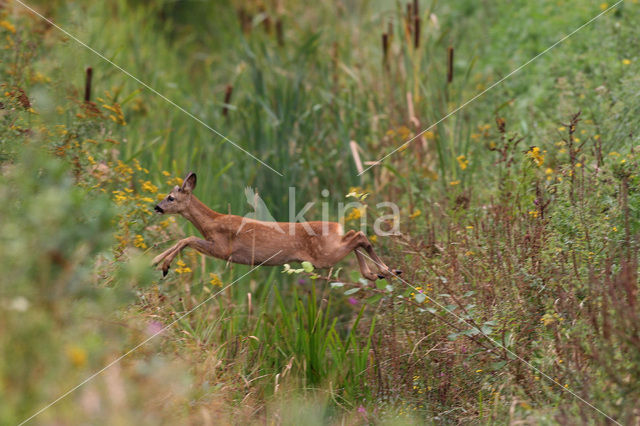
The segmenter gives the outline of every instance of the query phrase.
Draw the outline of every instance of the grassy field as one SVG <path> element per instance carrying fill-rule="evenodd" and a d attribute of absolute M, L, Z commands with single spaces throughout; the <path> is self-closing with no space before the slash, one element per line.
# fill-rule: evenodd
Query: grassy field
<path fill-rule="evenodd" d="M 435 423 L 636 424 L 640 419 L 640 320 L 638 286 L 640 235 L 639 68 L 638 1 L 500 0 L 404 1 L 360 0 L 310 3 L 299 1 L 33 1 L 26 5 L 55 22 L 59 29 L 16 0 L 0 3 L 0 266 L 0 424 L 207 424 L 410 424 Z M 175 241 L 198 232 L 186 219 L 154 215 L 152 206 L 190 171 L 198 172 L 197 197 L 216 210 L 242 215 L 250 211 L 244 188 L 255 188 L 277 220 L 289 220 L 289 187 L 296 187 L 295 208 L 316 202 L 304 217 L 319 219 L 323 200 L 334 221 L 350 193 L 362 194 L 366 208 L 348 210 L 345 227 L 356 230 L 363 216 L 377 252 L 404 275 L 370 285 L 362 281 L 354 258 L 349 257 L 332 271 L 283 273 L 283 268 L 233 265 L 185 249 L 165 278 L 150 266 L 151 259 Z M 376 204 L 385 201 L 399 205 L 400 233 L 390 237 L 374 236 L 373 222 L 389 212 Z M 89 102 L 85 98 L 86 67 L 93 69 Z"/>

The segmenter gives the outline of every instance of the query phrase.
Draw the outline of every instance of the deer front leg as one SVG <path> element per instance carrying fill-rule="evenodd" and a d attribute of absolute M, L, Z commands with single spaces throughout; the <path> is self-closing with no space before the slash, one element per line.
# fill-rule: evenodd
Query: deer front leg
<path fill-rule="evenodd" d="M 366 256 L 367 257 L 375 263 L 379 272 L 377 276 L 381 279 L 393 275 L 399 275 L 403 272 L 399 270 L 393 270 L 385 264 L 375 252 L 371 243 L 363 232 L 360 231 L 352 233 L 350 232 L 344 235 L 348 238 L 350 244 L 357 248 L 365 249 L 369 256 Z M 360 262 L 360 256 L 365 256 L 365 255 L 355 250 L 358 257 L 358 261 Z M 369 279 L 366 275 L 365 278 Z"/>
<path fill-rule="evenodd" d="M 193 236 L 181 240 L 172 247 L 155 258 L 152 263 L 156 264 L 162 262 L 161 266 L 159 267 L 163 272 L 163 276 L 167 275 L 170 265 L 173 260 L 184 248 L 189 247 L 193 248 L 202 253 L 209 256 L 213 256 L 213 242 L 205 240 Z"/>
<path fill-rule="evenodd" d="M 372 282 L 376 282 L 377 276 L 373 274 L 368 265 L 363 254 L 358 250 L 361 250 L 357 248 L 353 250 L 356 256 L 360 269 L 362 276 L 366 279 Z"/>
<path fill-rule="evenodd" d="M 179 243 L 172 246 L 171 247 L 155 257 L 152 261 L 152 265 L 156 265 L 159 263 L 178 247 L 180 243 Z"/>

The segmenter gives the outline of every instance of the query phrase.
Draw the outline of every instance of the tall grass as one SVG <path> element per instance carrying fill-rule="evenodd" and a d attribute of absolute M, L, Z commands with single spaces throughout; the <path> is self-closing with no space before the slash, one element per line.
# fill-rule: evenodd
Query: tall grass
<path fill-rule="evenodd" d="M 414 417 L 437 422 L 569 421 L 602 419 L 562 388 L 571 390 L 622 422 L 633 422 L 638 370 L 631 354 L 636 349 L 638 216 L 637 95 L 636 59 L 628 46 L 637 46 L 632 3 L 599 20 L 359 178 L 348 144 L 355 140 L 365 161 L 381 158 L 600 11 L 600 2 L 410 2 L 358 2 L 338 5 L 289 2 L 280 9 L 258 3 L 152 3 L 120 0 L 79 5 L 53 1 L 40 6 L 63 27 L 286 175 L 281 178 L 90 53 L 13 5 L 2 11 L 2 96 L 0 154 L 3 198 L 0 258 L 7 269 L 1 292 L 1 366 L 2 422 L 18 422 L 249 271 L 185 251 L 166 281 L 147 267 L 148 257 L 173 240 L 196 232 L 183 222 L 149 215 L 155 199 L 189 170 L 199 173 L 198 197 L 221 212 L 245 213 L 244 185 L 256 186 L 277 219 L 287 219 L 288 186 L 296 185 L 298 208 L 327 187 L 335 204 L 353 185 L 371 191 L 370 202 L 391 199 L 401 206 L 402 235 L 375 243 L 386 259 L 406 271 L 402 278 L 367 288 L 345 269 L 328 278 L 282 274 L 275 268 L 255 271 L 161 333 L 157 338 L 43 414 L 42 421 L 176 422 L 287 421 L 287 407 L 295 403 L 308 420 L 363 423 Z M 84 67 L 93 67 L 93 104 L 83 101 Z M 560 387 L 529 368 L 522 359 L 554 378 Z"/>

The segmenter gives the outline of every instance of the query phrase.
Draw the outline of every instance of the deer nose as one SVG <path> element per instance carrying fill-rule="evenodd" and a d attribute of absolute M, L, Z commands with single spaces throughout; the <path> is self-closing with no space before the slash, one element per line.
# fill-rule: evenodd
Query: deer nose
<path fill-rule="evenodd" d="M 164 214 L 164 210 L 158 205 L 156 205 L 154 209 L 157 212 L 162 214 L 163 212 Z"/>

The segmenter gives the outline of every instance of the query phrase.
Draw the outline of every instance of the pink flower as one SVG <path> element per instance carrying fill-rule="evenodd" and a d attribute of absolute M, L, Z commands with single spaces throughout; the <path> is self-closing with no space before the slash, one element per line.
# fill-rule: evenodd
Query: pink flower
<path fill-rule="evenodd" d="M 151 321 L 147 326 L 147 330 L 146 330 L 149 335 L 155 335 L 161 333 L 164 329 L 164 328 L 163 324 L 158 321 Z"/>

